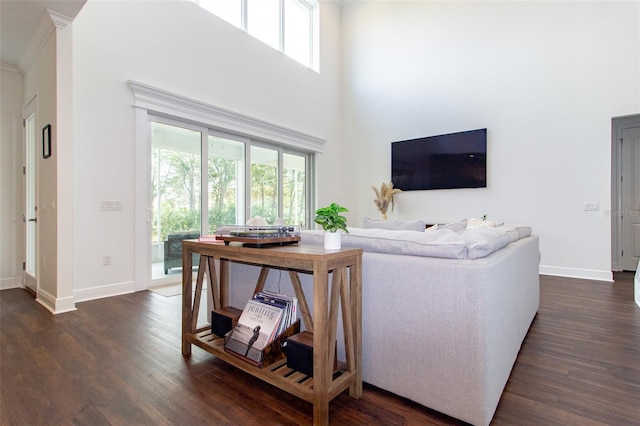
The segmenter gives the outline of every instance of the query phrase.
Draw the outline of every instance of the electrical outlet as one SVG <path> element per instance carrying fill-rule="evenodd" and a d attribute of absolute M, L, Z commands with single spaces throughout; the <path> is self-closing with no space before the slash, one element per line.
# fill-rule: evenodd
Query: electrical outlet
<path fill-rule="evenodd" d="M 104 255 L 103 258 L 103 265 L 107 266 L 111 265 L 111 255 Z"/>
<path fill-rule="evenodd" d="M 121 211 L 122 209 L 122 202 L 120 201 L 115 200 L 115 201 L 104 200 L 102 201 L 101 202 L 101 211 Z"/>
<path fill-rule="evenodd" d="M 598 211 L 599 209 L 599 203 L 597 202 L 586 202 L 588 203 L 584 203 L 584 211 Z"/>

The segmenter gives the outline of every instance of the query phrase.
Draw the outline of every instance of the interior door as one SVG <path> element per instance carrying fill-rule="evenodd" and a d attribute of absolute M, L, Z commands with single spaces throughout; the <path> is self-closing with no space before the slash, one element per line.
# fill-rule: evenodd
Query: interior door
<path fill-rule="evenodd" d="M 38 154 L 37 145 L 36 118 L 34 107 L 35 101 L 32 101 L 26 109 L 25 128 L 25 167 L 24 171 L 25 183 L 25 211 L 24 215 L 25 231 L 25 244 L 24 283 L 25 287 L 37 294 L 38 281 L 37 277 L 38 265 L 37 259 L 38 243 L 37 206 L 37 164 Z"/>
<path fill-rule="evenodd" d="M 623 129 L 622 137 L 623 136 L 621 161 L 622 177 L 621 184 L 622 210 L 620 214 L 622 226 L 621 248 L 622 246 L 621 264 L 623 270 L 635 271 L 637 267 L 640 256 L 640 127 L 634 127 Z"/>

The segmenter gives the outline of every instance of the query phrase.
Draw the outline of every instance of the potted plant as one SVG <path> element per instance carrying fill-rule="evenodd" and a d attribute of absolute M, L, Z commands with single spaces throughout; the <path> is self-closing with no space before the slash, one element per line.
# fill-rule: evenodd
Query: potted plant
<path fill-rule="evenodd" d="M 348 230 L 346 226 L 347 218 L 340 213 L 348 212 L 347 208 L 341 206 L 336 203 L 333 203 L 326 207 L 318 208 L 315 213 L 316 215 L 314 220 L 317 224 L 321 225 L 325 232 L 324 237 L 324 249 L 341 249 L 341 231 L 348 233 Z"/>

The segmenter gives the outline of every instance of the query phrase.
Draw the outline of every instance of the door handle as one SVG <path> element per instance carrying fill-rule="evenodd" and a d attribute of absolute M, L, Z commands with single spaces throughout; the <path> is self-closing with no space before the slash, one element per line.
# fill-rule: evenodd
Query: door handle
<path fill-rule="evenodd" d="M 31 218 L 27 220 L 30 222 L 37 222 L 37 218 Z"/>

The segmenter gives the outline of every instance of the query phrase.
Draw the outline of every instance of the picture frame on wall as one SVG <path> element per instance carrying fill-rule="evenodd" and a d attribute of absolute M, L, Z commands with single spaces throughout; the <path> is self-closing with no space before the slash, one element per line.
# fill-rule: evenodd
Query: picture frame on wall
<path fill-rule="evenodd" d="M 49 158 L 51 155 L 51 126 L 52 125 L 48 124 L 42 129 L 42 154 L 44 159 Z"/>

